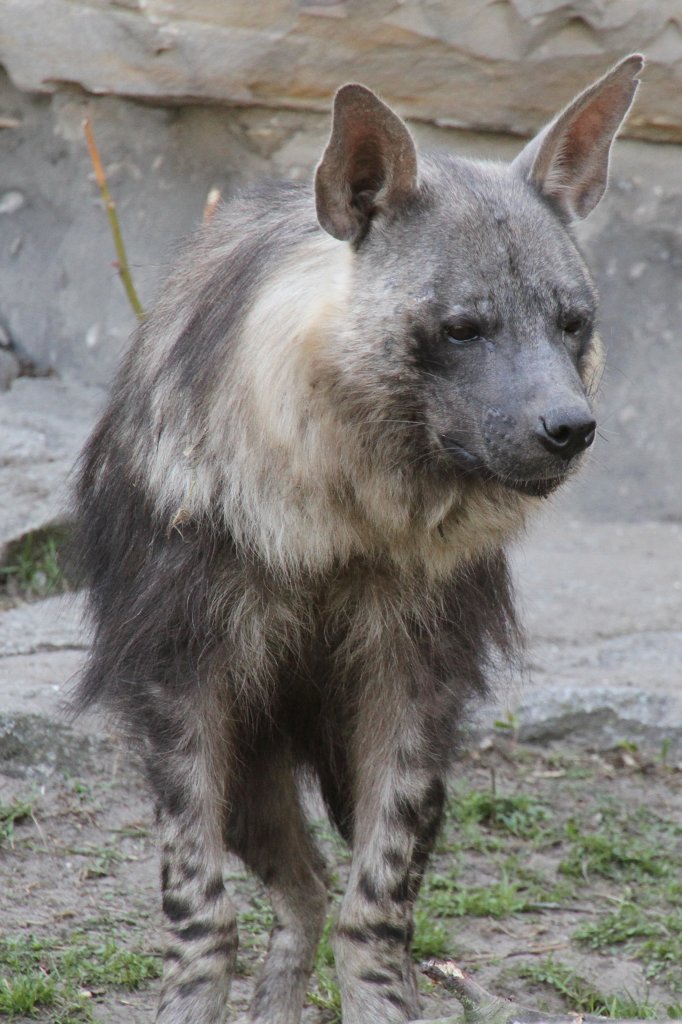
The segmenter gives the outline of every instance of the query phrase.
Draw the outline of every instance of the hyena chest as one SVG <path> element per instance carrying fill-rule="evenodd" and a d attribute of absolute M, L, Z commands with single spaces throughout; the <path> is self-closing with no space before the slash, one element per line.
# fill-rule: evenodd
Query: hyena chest
<path fill-rule="evenodd" d="M 288 750 L 294 761 L 308 764 L 319 772 L 328 759 L 339 760 L 342 750 L 351 756 L 371 706 L 383 710 L 388 718 L 400 719 L 403 715 L 422 714 L 426 705 L 451 718 L 462 696 L 457 669 L 461 659 L 460 623 L 444 610 L 442 596 L 408 581 L 383 574 L 375 569 L 336 577 L 304 595 L 299 592 L 297 609 L 277 599 L 278 614 L 269 614 L 271 627 L 282 616 L 277 627 L 262 639 L 270 646 L 271 679 L 268 698 L 259 717 L 246 716 L 263 742 Z"/>

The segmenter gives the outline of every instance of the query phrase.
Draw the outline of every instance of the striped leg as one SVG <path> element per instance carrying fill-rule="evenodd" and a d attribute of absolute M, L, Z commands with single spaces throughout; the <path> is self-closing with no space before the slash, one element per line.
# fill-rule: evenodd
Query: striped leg
<path fill-rule="evenodd" d="M 164 976 L 157 1020 L 158 1024 L 219 1024 L 224 1020 L 230 980 L 237 954 L 238 940 L 235 911 L 222 884 L 222 849 L 210 849 L 203 832 L 199 833 L 196 820 L 180 820 L 161 815 L 160 825 L 163 840 L 162 869 L 163 908 L 168 925 L 168 941 L 165 954 Z"/>
<path fill-rule="evenodd" d="M 356 785 L 353 837 L 353 857 L 348 889 L 342 905 L 335 936 L 336 961 L 342 995 L 344 1024 L 365 1024 L 376 1021 L 385 1024 L 399 1024 L 419 1016 L 416 980 L 411 962 L 412 912 L 421 877 L 440 822 L 445 790 L 441 772 L 434 762 L 425 724 L 420 721 L 419 707 L 409 701 L 389 703 L 384 693 L 373 708 L 367 708 L 353 741 Z"/>
<path fill-rule="evenodd" d="M 156 1020 L 158 1024 L 218 1024 L 225 1020 L 226 1004 L 237 951 L 238 940 L 234 908 L 223 886 L 222 874 L 223 848 L 211 839 L 216 830 L 214 821 L 208 822 L 194 806 L 178 816 L 161 812 L 159 824 L 162 841 L 162 906 L 167 921 L 168 933 L 162 988 Z"/>
<path fill-rule="evenodd" d="M 418 896 L 425 871 L 442 823 L 446 794 L 445 785 L 434 779 L 434 785 L 423 809 L 418 833 L 413 852 L 409 873 L 409 901 L 410 915 Z M 417 974 L 411 951 L 413 924 L 410 918 L 409 933 L 409 942 L 405 952 L 403 979 L 409 995 L 408 1002 L 412 1005 L 419 1006 Z"/>
<path fill-rule="evenodd" d="M 182 732 L 181 727 L 167 718 L 149 716 L 150 741 L 146 761 L 147 773 L 156 794 L 161 857 L 162 908 L 165 916 L 167 935 L 163 978 L 156 1020 L 158 1024 L 220 1024 L 225 1020 L 227 999 L 238 946 L 235 910 L 224 889 L 222 874 L 225 857 L 221 830 L 223 791 L 212 766 L 226 756 L 225 741 L 215 730 L 211 736 L 206 717 L 201 718 L 198 711 L 191 724 L 197 733 Z"/>
<path fill-rule="evenodd" d="M 236 809 L 228 824 L 226 837 L 228 845 L 267 886 L 276 918 L 263 970 L 257 982 L 251 1008 L 251 1020 L 260 1024 L 298 1024 L 317 947 L 324 923 L 327 904 L 326 872 L 324 863 L 312 840 L 300 806 L 295 780 L 289 765 L 261 751 L 251 766 L 243 772 L 238 794 L 233 802 Z"/>

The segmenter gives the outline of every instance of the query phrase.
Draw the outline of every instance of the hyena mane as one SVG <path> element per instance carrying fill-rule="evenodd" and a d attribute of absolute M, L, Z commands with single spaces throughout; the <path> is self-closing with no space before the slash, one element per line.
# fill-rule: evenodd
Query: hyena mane
<path fill-rule="evenodd" d="M 351 84 L 337 93 L 330 139 L 314 184 L 268 185 L 245 192 L 217 211 L 180 259 L 153 311 L 135 334 L 105 411 L 82 455 L 76 489 L 74 547 L 89 594 L 94 643 L 74 703 L 81 709 L 99 701 L 117 718 L 139 750 L 157 807 L 167 942 L 158 1024 L 219 1024 L 223 1019 L 238 946 L 235 913 L 222 881 L 225 851 L 236 853 L 270 890 L 275 919 L 268 955 L 255 989 L 249 1018 L 262 1024 L 298 1024 L 326 910 L 326 868 L 308 829 L 302 792 L 314 781 L 352 853 L 349 884 L 336 921 L 334 943 L 345 1024 L 400 1024 L 420 1014 L 411 955 L 412 908 L 442 816 L 446 778 L 468 699 L 483 695 L 501 662 L 513 660 L 520 643 L 505 550 L 532 508 L 565 480 L 593 440 L 592 384 L 601 364 L 594 287 L 569 231 L 569 221 L 590 211 L 605 188 L 609 145 L 632 100 L 641 58 L 631 56 L 578 98 L 507 167 L 440 156 L 419 161 L 406 125 L 367 88 Z"/>

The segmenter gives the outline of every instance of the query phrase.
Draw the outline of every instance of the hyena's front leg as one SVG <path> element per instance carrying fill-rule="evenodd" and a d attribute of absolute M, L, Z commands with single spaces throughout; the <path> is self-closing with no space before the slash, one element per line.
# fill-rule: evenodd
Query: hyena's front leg
<path fill-rule="evenodd" d="M 400 715 L 382 735 L 376 730 L 374 746 L 368 741 L 359 745 L 360 762 L 355 765 L 357 788 L 353 834 L 353 859 L 348 889 L 341 908 L 335 939 L 336 961 L 342 995 L 344 1024 L 400 1024 L 419 1016 L 417 988 L 411 960 L 412 910 L 423 869 L 440 821 L 445 789 L 441 774 L 427 769 L 420 734 L 413 721 L 404 723 L 404 730 L 392 730 L 400 721 Z"/>
<path fill-rule="evenodd" d="M 163 979 L 156 1020 L 158 1024 L 221 1024 L 226 1018 L 226 1007 L 238 944 L 236 921 L 234 908 L 224 888 L 222 874 L 224 855 L 221 832 L 222 807 L 211 773 L 203 768 L 199 759 L 186 759 L 167 753 L 165 759 L 150 770 L 159 797 L 158 820 L 161 849 L 162 906 L 167 926 Z"/>
<path fill-rule="evenodd" d="M 442 823 L 446 797 L 445 785 L 438 776 L 434 776 L 433 785 L 422 807 L 422 813 L 409 872 L 409 907 L 411 912 L 420 890 L 426 868 Z M 417 972 L 411 950 L 412 926 L 410 927 L 410 942 L 405 953 L 403 978 L 409 995 L 409 1004 L 419 1006 Z"/>
<path fill-rule="evenodd" d="M 300 804 L 297 786 L 290 762 L 269 750 L 258 749 L 250 763 L 243 764 L 230 803 L 232 812 L 226 823 L 226 840 L 229 848 L 240 856 L 246 865 L 259 876 L 267 887 L 275 916 L 275 922 L 264 967 L 256 983 L 250 1018 L 256 1024 L 298 1024 L 317 947 L 326 915 L 327 899 L 326 866 L 312 839 Z"/>

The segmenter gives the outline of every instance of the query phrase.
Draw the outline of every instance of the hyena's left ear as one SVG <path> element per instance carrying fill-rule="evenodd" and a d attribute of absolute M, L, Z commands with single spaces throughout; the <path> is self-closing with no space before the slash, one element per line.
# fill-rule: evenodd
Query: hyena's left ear
<path fill-rule="evenodd" d="M 598 203 L 606 189 L 611 144 L 633 101 L 639 82 L 636 76 L 644 67 L 644 58 L 637 53 L 623 59 L 593 85 L 582 93 L 552 122 L 530 142 L 513 162 L 512 168 L 521 173 L 556 210 L 564 221 L 585 218 Z"/>
<path fill-rule="evenodd" d="M 339 89 L 335 95 L 331 136 L 315 174 L 315 194 L 317 215 L 320 225 L 335 238 L 358 242 L 367 231 L 372 217 L 378 210 L 388 210 L 414 193 L 417 183 L 417 157 L 414 142 L 404 122 L 368 88 L 357 84 L 348 84 Z"/>

